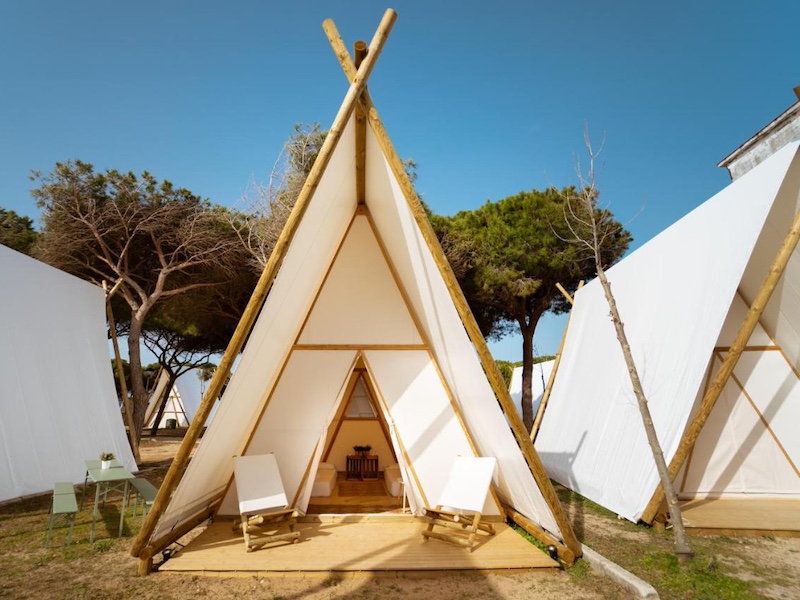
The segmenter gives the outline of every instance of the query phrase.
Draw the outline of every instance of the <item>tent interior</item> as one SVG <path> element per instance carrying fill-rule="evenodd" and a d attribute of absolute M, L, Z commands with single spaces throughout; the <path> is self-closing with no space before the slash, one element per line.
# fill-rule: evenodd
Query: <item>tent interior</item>
<path fill-rule="evenodd" d="M 375 393 L 371 389 L 365 365 L 361 359 L 351 374 L 344 396 L 325 441 L 321 461 L 316 473 L 307 514 L 318 514 L 395 512 L 402 503 L 404 487 L 397 479 L 401 477 L 388 426 L 378 406 Z M 363 468 L 368 457 L 375 462 L 366 472 Z M 370 449 L 358 452 L 357 447 Z"/>

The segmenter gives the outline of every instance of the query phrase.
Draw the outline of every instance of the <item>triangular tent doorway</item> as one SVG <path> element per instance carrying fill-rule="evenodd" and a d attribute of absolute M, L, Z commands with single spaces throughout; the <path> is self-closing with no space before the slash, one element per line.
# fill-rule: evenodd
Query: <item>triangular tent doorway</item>
<path fill-rule="evenodd" d="M 396 453 L 391 438 L 390 430 L 376 399 L 377 394 L 373 391 L 363 360 L 359 360 L 350 377 L 350 381 L 344 399 L 336 413 L 323 446 L 322 461 L 334 466 L 338 472 L 347 474 L 347 457 L 357 452 L 356 446 L 366 446 L 370 448 L 367 452 L 379 458 L 378 469 L 380 471 L 397 462 Z"/>
<path fill-rule="evenodd" d="M 344 399 L 353 369 L 362 359 L 380 411 L 388 425 L 395 455 L 406 473 L 407 492 L 416 515 L 435 505 L 445 477 L 458 455 L 497 457 L 497 467 L 485 513 L 510 516 L 547 544 L 553 544 L 566 563 L 580 555 L 580 548 L 520 419 L 404 169 L 393 148 L 364 85 L 396 15 L 389 10 L 358 69 L 353 64 L 330 20 L 323 25 L 352 84 L 226 353 L 132 549 L 145 573 L 154 554 L 211 515 L 235 511 L 231 457 L 238 454 L 275 452 L 286 492 L 303 511 L 331 422 Z M 210 407 L 247 335 L 248 342 L 214 419 L 187 469 L 188 456 Z"/>
<path fill-rule="evenodd" d="M 795 432 L 800 415 L 800 290 L 800 251 L 796 246 L 800 233 L 800 152 L 797 141 L 780 150 L 607 271 L 642 379 L 659 438 L 680 496 L 704 501 L 751 502 L 740 514 L 761 515 L 761 523 L 735 523 L 723 529 L 800 530 L 800 439 Z M 593 281 L 577 293 L 560 369 L 536 444 L 553 478 L 630 520 L 652 521 L 661 504 L 659 480 L 624 364 L 599 282 Z M 753 500 L 780 499 L 783 506 L 792 506 L 789 519 L 782 519 L 776 510 L 755 507 Z M 728 381 L 718 380 L 723 365 L 733 369 Z"/>

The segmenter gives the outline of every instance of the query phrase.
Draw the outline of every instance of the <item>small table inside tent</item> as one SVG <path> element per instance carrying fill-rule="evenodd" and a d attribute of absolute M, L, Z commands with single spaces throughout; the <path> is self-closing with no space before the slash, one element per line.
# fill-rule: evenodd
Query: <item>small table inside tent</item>
<path fill-rule="evenodd" d="M 346 456 L 346 475 L 347 479 L 373 480 L 378 478 L 378 455 L 367 455 L 355 454 Z"/>

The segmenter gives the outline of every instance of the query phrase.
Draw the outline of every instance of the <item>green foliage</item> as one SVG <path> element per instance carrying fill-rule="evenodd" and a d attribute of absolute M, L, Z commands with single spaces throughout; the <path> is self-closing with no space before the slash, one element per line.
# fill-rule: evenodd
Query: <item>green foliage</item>
<path fill-rule="evenodd" d="M 42 210 L 43 230 L 37 253 L 45 262 L 96 284 L 119 285 L 111 304 L 118 331 L 127 334 L 134 422 L 139 436 L 148 399 L 140 368 L 140 343 L 143 333 L 158 351 L 160 363 L 165 366 L 190 362 L 192 353 L 208 354 L 225 347 L 245 305 L 257 276 L 250 266 L 250 256 L 232 224 L 229 211 L 165 180 L 159 181 L 147 171 L 138 176 L 113 170 L 96 173 L 92 164 L 76 161 L 60 163 L 48 174 L 34 173 L 32 178 L 40 184 L 31 192 Z"/>
<path fill-rule="evenodd" d="M 8 247 L 25 254 L 31 255 L 33 247 L 39 237 L 33 226 L 33 222 L 30 218 L 19 215 L 14 211 L 0 208 L 0 243 Z"/>
<path fill-rule="evenodd" d="M 506 387 L 509 388 L 514 368 L 517 366 L 513 362 L 501 360 L 495 360 Z"/>
<path fill-rule="evenodd" d="M 676 594 L 685 594 L 690 593 L 692 598 L 710 600 L 745 600 L 761 598 L 759 594 L 753 592 L 751 583 L 722 573 L 715 556 L 705 560 L 698 557 L 684 565 L 680 564 L 675 553 L 664 551 L 646 552 L 641 558 L 643 568 L 659 574 L 656 585 Z"/>
<path fill-rule="evenodd" d="M 432 224 L 483 334 L 490 339 L 499 339 L 517 329 L 522 336 L 523 382 L 522 406 L 523 420 L 529 429 L 532 425 L 530 378 L 533 361 L 533 336 L 539 320 L 546 312 L 563 313 L 570 306 L 558 289 L 557 283 L 568 289 L 576 289 L 579 280 L 591 277 L 595 270 L 585 244 L 571 243 L 577 234 L 583 234 L 580 224 L 571 219 L 569 200 L 575 193 L 574 188 L 558 189 L 550 188 L 543 191 L 531 190 L 494 202 L 487 202 L 476 210 L 460 212 L 451 217 L 434 217 Z M 601 252 L 603 262 L 610 265 L 621 257 L 631 241 L 631 235 L 606 211 L 597 211 L 598 220 L 610 234 L 605 237 Z"/>

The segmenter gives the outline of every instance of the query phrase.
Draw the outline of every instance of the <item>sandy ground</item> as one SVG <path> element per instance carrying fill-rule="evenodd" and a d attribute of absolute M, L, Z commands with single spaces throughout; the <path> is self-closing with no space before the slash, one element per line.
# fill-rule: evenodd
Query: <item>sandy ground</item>
<path fill-rule="evenodd" d="M 212 577 L 163 572 L 144 577 L 136 576 L 137 560 L 129 556 L 130 545 L 139 528 L 140 518 L 126 517 L 126 532 L 121 539 L 110 534 L 118 522 L 118 508 L 110 501 L 100 525 L 101 538 L 92 545 L 88 543 L 90 510 L 79 511 L 73 543 L 67 547 L 63 528 L 56 532 L 52 549 L 43 548 L 49 503 L 49 494 L 0 506 L 0 598 L 75 598 L 80 599 L 129 598 L 147 600 L 195 597 L 289 599 L 311 598 L 400 599 L 429 598 L 433 600 L 482 598 L 497 599 L 549 598 L 568 599 L 627 598 L 631 595 L 581 562 L 568 572 L 553 570 L 515 574 L 438 575 L 432 578 L 348 576 L 344 577 L 256 577 L 248 574 L 238 577 Z M 695 542 L 704 562 L 755 584 L 757 594 L 746 597 L 800 599 L 800 539 L 762 538 L 750 539 L 710 538 Z M 578 537 L 599 552 L 636 572 L 639 563 L 650 577 L 667 577 L 669 569 L 646 570 L 647 555 L 670 554 L 670 536 L 653 536 L 653 531 L 603 515 L 566 501 L 567 512 Z M 181 440 L 161 437 L 143 440 L 141 448 L 143 462 L 141 475 L 157 484 L 161 482 Z M 717 597 L 712 595 L 661 592 L 663 598 Z M 650 581 L 664 591 L 670 587 L 662 580 Z"/>

